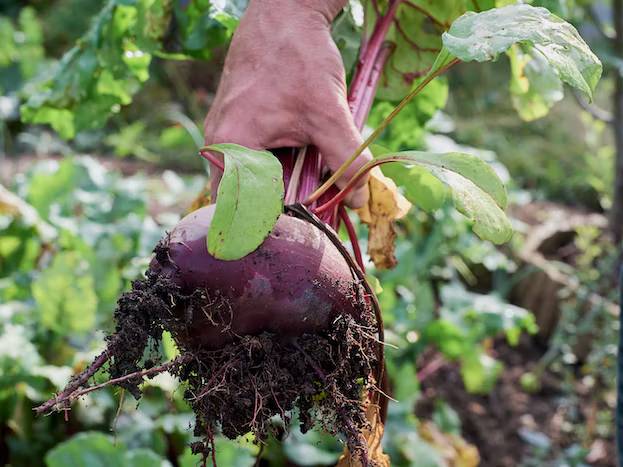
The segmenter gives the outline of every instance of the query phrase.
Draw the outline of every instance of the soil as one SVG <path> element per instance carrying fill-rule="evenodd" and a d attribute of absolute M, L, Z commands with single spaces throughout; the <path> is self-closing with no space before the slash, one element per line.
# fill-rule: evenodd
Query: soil
<path fill-rule="evenodd" d="M 533 370 L 544 352 L 527 336 L 518 347 L 511 347 L 503 341 L 495 342 L 494 355 L 504 364 L 504 370 L 492 392 L 485 396 L 469 394 L 463 384 L 458 366 L 448 364 L 429 376 L 422 384 L 422 397 L 416 408 L 416 414 L 424 419 L 430 418 L 436 400 L 443 399 L 458 413 L 462 424 L 462 435 L 479 449 L 482 467 L 513 467 L 521 465 L 522 461 L 534 454 L 533 447 L 520 435 L 526 431 L 543 433 L 549 438 L 552 448 L 547 460 L 551 461 L 565 448 L 577 443 L 590 450 L 587 458 L 589 465 L 601 467 L 615 467 L 615 443 L 613 438 L 601 439 L 593 432 L 590 437 L 591 427 L 595 421 L 597 410 L 607 408 L 605 401 L 596 401 L 594 390 L 583 385 L 581 375 L 575 381 L 573 391 L 580 398 L 573 407 L 563 401 L 569 390 L 563 391 L 564 382 L 551 372 L 545 372 L 542 376 L 540 389 L 532 394 L 521 389 L 520 378 L 527 372 Z M 580 434 L 572 428 L 581 425 L 590 435 Z M 549 465 L 543 461 L 538 465 Z"/>

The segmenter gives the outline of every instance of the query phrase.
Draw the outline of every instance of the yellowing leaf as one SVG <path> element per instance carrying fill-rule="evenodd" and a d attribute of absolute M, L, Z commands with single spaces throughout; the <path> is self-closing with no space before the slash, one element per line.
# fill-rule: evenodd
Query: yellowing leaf
<path fill-rule="evenodd" d="M 398 191 L 396 185 L 391 179 L 383 175 L 379 168 L 375 167 L 370 173 L 369 185 L 370 197 L 367 205 L 357 211 L 362 221 L 369 226 L 368 245 L 368 253 L 377 268 L 382 269 L 392 268 L 396 263 L 394 251 L 395 232 L 393 222 L 397 219 L 403 218 L 412 206 Z"/>

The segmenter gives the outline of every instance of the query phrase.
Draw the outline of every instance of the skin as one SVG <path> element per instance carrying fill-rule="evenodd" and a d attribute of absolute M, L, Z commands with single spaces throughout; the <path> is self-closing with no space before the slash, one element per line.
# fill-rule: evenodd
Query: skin
<path fill-rule="evenodd" d="M 205 134 L 206 144 L 231 142 L 257 149 L 314 145 L 319 148 L 326 166 L 334 172 L 362 143 L 362 138 L 353 121 L 347 100 L 345 73 L 339 52 L 330 34 L 330 24 L 345 4 L 346 0 L 251 0 L 234 36 L 226 58 L 222 76 L 215 98 L 205 121 Z M 367 179 L 363 178 L 346 201 L 351 207 L 362 207 L 368 199 Z M 337 184 L 342 187 L 356 171 L 372 157 L 365 151 Z M 220 179 L 220 170 L 212 168 L 212 187 L 216 188 Z"/>

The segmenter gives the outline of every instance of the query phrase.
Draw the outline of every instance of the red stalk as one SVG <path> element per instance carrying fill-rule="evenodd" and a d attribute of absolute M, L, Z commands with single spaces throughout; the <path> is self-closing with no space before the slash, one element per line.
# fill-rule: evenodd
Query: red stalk
<path fill-rule="evenodd" d="M 351 244 L 353 248 L 354 255 L 358 265 L 365 274 L 365 267 L 360 247 L 358 241 L 356 232 L 352 223 L 343 205 L 340 205 L 338 209 L 339 217 L 344 224 L 348 234 Z"/>
<path fill-rule="evenodd" d="M 391 0 L 387 13 L 378 19 L 373 32 L 370 38 L 362 52 L 358 64 L 349 92 L 348 98 L 351 110 L 355 116 L 358 112 L 365 93 L 365 88 L 368 84 L 379 53 L 383 46 L 387 34 L 393 22 L 398 7 L 402 0 Z"/>
<path fill-rule="evenodd" d="M 218 158 L 208 151 L 201 150 L 200 152 L 199 150 L 199 155 L 210 162 L 212 164 L 218 168 L 222 172 L 224 172 L 224 165 L 222 161 L 218 159 Z"/>

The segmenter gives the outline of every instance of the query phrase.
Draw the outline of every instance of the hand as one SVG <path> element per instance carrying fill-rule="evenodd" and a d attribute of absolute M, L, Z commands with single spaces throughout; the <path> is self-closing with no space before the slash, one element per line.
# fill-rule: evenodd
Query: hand
<path fill-rule="evenodd" d="M 345 2 L 341 0 L 252 0 L 234 35 L 226 60 L 220 84 L 213 103 L 205 121 L 206 144 L 230 142 L 257 149 L 314 145 L 318 147 L 327 166 L 334 171 L 351 155 L 363 140 L 353 121 L 346 98 L 345 74 L 340 54 L 330 34 L 330 24 Z M 361 207 L 368 201 L 367 180 L 363 178 L 346 202 L 353 207 Z M 371 156 L 366 150 L 350 167 L 338 185 L 343 185 Z M 220 178 L 219 170 L 213 170 L 212 187 L 216 187 Z"/>

